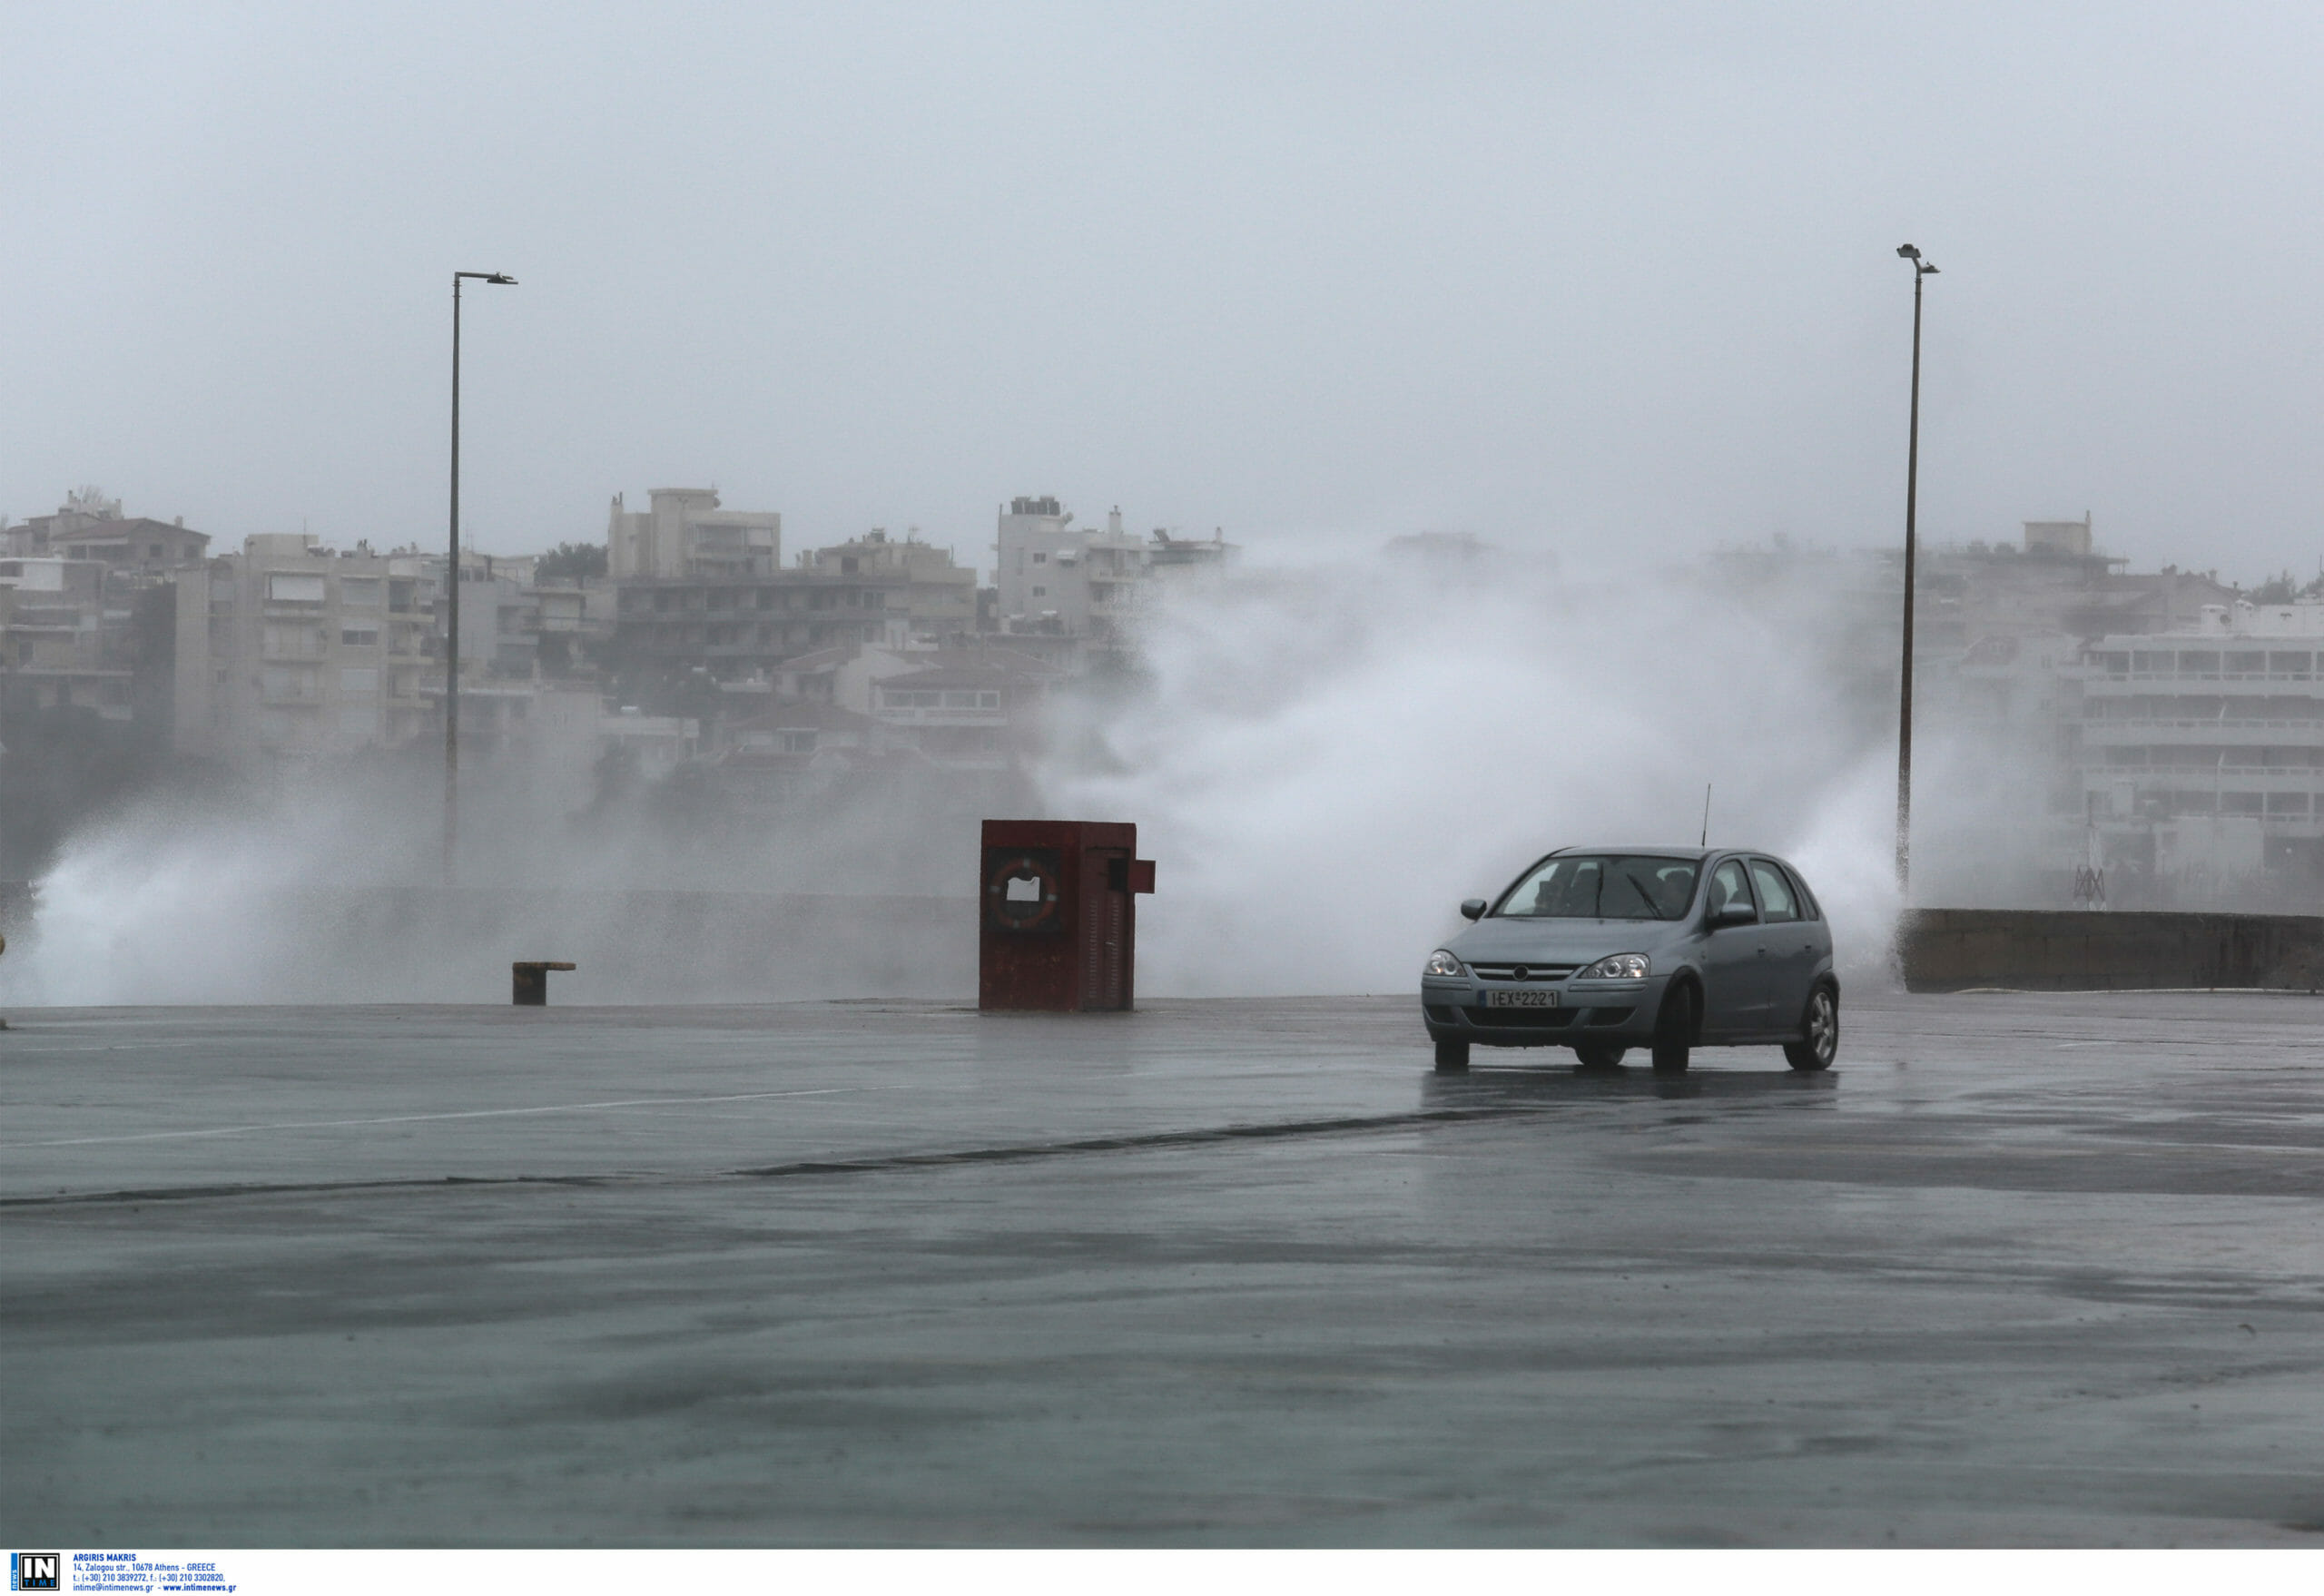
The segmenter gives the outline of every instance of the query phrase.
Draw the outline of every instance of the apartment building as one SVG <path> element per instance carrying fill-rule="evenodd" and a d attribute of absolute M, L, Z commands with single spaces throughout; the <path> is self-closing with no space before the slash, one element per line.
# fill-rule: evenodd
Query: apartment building
<path fill-rule="evenodd" d="M 0 558 L 0 699 L 15 713 L 75 708 L 93 710 L 106 719 L 131 719 L 133 662 L 127 632 L 134 596 L 113 591 L 108 566 L 98 560 L 44 556 Z"/>
<path fill-rule="evenodd" d="M 870 684 L 872 716 L 881 725 L 891 746 L 910 748 L 925 760 L 955 770 L 1003 770 L 1032 749 L 1038 737 L 1041 707 L 1057 673 L 1033 658 L 1007 650 L 954 648 L 900 657 L 909 668 L 883 675 Z"/>
<path fill-rule="evenodd" d="M 968 635 L 978 628 L 977 571 L 956 564 L 951 548 L 940 548 L 919 540 L 914 528 L 901 540 L 891 539 L 882 528 L 875 528 L 859 538 L 801 554 L 800 567 L 832 576 L 901 575 L 906 580 L 904 612 L 912 635 L 935 641 Z"/>
<path fill-rule="evenodd" d="M 764 708 L 727 726 L 724 748 L 709 762 L 708 788 L 727 808 L 743 814 L 770 814 L 817 786 L 890 760 L 891 752 L 872 717 L 825 702 L 773 698 Z"/>
<path fill-rule="evenodd" d="M 2116 876 L 2143 885 L 2148 899 L 2197 904 L 2270 877 L 2271 891 L 2312 894 L 2324 871 L 2324 603 L 2258 606 L 2240 602 L 2206 606 L 2191 626 L 2165 633 L 2109 635 L 2085 649 L 2083 664 L 2082 781 L 2086 818 Z M 2119 903 L 2125 896 L 2118 884 L 2109 893 Z"/>
<path fill-rule="evenodd" d="M 656 675 L 702 668 L 714 682 L 771 677 L 784 662 L 822 648 L 860 643 L 901 645 L 908 639 L 911 577 L 901 570 L 829 574 L 817 569 L 796 568 L 745 578 L 621 580 L 617 585 L 614 648 L 625 669 Z"/>
<path fill-rule="evenodd" d="M 773 575 L 781 565 L 781 514 L 723 509 L 715 488 L 657 488 L 650 490 L 648 510 L 629 512 L 620 494 L 612 499 L 607 535 L 608 573 L 614 579 L 736 580 Z"/>
<path fill-rule="evenodd" d="M 1016 498 L 997 518 L 996 568 L 999 615 L 1006 630 L 1048 633 L 1111 644 L 1124 635 L 1125 625 L 1140 602 L 1148 556 L 1145 542 L 1125 531 L 1118 507 L 1110 513 L 1104 530 L 1073 527 L 1073 516 L 1053 497 Z"/>
<path fill-rule="evenodd" d="M 615 634 L 618 592 L 607 577 L 593 576 L 538 579 L 523 592 L 533 630 L 533 655 L 540 674 L 560 678 L 586 674 L 594 652 L 611 643 Z"/>
<path fill-rule="evenodd" d="M 121 504 L 91 487 L 72 494 L 55 514 L 0 528 L 0 699 L 15 713 L 74 708 L 90 710 L 109 720 L 154 720 L 167 712 L 168 584 L 174 570 L 202 562 L 209 537 L 175 522 L 123 516 Z"/>
<path fill-rule="evenodd" d="M 112 566 L 134 566 L 152 570 L 172 568 L 201 558 L 210 539 L 206 535 L 185 528 L 182 516 L 170 522 L 124 516 L 122 501 L 105 498 L 100 488 L 89 486 L 70 494 L 55 513 L 0 527 L 0 555 L 18 557 L 52 556 L 98 560 Z"/>
<path fill-rule="evenodd" d="M 1916 582 L 1915 651 L 1934 656 L 1959 655 L 1988 637 L 2063 635 L 2092 638 L 2112 634 L 2157 632 L 2194 626 L 2206 606 L 2231 604 L 2237 594 L 2209 575 L 2168 567 L 2154 573 L 2128 573 L 2126 559 L 2097 550 L 2089 518 L 2022 523 L 2020 540 L 1929 548 L 1921 553 Z"/>
<path fill-rule="evenodd" d="M 532 581 L 537 557 L 502 557 L 464 548 L 460 558 L 461 660 L 463 684 L 483 677 L 529 678 L 535 675 L 542 627 L 541 601 Z M 444 562 L 440 557 L 426 557 L 433 560 L 432 569 L 440 574 Z"/>
<path fill-rule="evenodd" d="M 1157 527 L 1147 540 L 1127 532 L 1119 507 L 1110 510 L 1103 528 L 1075 527 L 1073 516 L 1053 497 L 1016 498 L 997 515 L 995 630 L 1010 635 L 1015 645 L 1039 652 L 1052 664 L 1075 671 L 1127 647 L 1134 617 L 1167 585 L 1217 574 L 1231 565 L 1238 550 L 1221 537 L 1185 539 Z"/>
<path fill-rule="evenodd" d="M 309 760 L 369 746 L 399 746 L 423 736 L 435 722 L 442 673 L 437 616 L 444 562 L 440 557 L 325 548 L 306 533 L 247 537 L 241 552 L 180 575 L 175 586 L 175 744 L 182 752 L 210 756 Z"/>
<path fill-rule="evenodd" d="M 822 649 L 786 663 L 768 680 L 725 684 L 723 732 L 711 774 L 712 790 L 745 810 L 781 804 L 831 779 L 877 771 L 992 773 L 1013 767 L 1039 739 L 1040 706 L 1059 673 L 1013 648 L 987 645 L 965 647 L 885 646 L 853 644 Z"/>
<path fill-rule="evenodd" d="M 1235 565 L 1240 547 L 1225 540 L 1221 530 L 1209 538 L 1189 538 L 1175 536 L 1161 528 L 1155 528 L 1146 550 L 1146 564 L 1148 575 L 1160 581 L 1185 581 L 1218 575 Z"/>
<path fill-rule="evenodd" d="M 144 517 L 84 524 L 52 533 L 45 541 L 48 552 L 66 557 L 101 562 L 114 571 L 153 574 L 201 563 L 211 539 L 208 535 L 184 527 L 182 521 L 165 523 Z"/>

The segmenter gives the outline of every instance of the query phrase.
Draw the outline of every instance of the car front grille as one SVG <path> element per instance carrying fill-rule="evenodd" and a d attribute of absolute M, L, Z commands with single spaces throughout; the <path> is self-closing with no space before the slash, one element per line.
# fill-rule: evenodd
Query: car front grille
<path fill-rule="evenodd" d="M 1573 974 L 1578 966 L 1571 963 L 1553 964 L 1490 963 L 1471 962 L 1470 968 L 1480 980 L 1496 981 L 1550 981 L 1563 980 Z"/>

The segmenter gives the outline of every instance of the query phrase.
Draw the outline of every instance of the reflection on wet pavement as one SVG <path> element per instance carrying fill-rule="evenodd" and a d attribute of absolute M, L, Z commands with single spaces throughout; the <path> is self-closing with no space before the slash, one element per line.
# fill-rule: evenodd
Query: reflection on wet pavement
<path fill-rule="evenodd" d="M 2314 1000 L 2117 994 L 1853 1000 L 1839 1068 L 1799 1076 L 1772 1049 L 1703 1053 L 1685 1076 L 1579 1069 L 1566 1053 L 1496 1052 L 1465 1076 L 1437 1076 L 1403 999 L 1162 1003 L 1132 1016 L 991 1020 L 939 1003 L 649 1010 L 306 1010 L 25 1013 L 0 1039 L 0 1204 L 12 1277 L 0 1308 L 9 1433 L 42 1441 L 0 1451 L 0 1498 L 60 1541 L 232 1543 L 2311 1544 L 2324 1502 L 2324 1097 Z"/>

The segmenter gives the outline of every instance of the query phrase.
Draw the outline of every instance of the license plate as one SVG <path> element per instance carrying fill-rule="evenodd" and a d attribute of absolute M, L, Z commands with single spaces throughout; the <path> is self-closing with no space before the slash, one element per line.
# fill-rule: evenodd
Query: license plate
<path fill-rule="evenodd" d="M 1486 1008 L 1521 1008 L 1553 1009 L 1559 1007 L 1559 993 L 1553 990 L 1489 990 L 1484 995 Z"/>

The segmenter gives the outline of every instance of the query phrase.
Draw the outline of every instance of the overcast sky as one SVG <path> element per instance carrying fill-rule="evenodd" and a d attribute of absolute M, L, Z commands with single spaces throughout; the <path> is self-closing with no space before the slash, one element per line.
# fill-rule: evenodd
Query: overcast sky
<path fill-rule="evenodd" d="M 2093 514 L 2115 552 L 2250 577 L 2324 557 L 2323 238 L 2324 7 L 2143 6 L 1095 5 L 123 5 L 0 4 L 0 512 L 44 514 L 82 482 L 221 537 L 304 527 L 333 541 L 443 538 L 451 270 L 506 270 L 522 286 L 468 291 L 465 517 L 481 546 L 504 553 L 602 535 L 610 494 L 714 483 L 731 507 L 781 509 L 790 548 L 907 524 L 985 564 L 996 502 L 1055 492 L 1075 508 L 1299 553 L 1438 527 L 1551 547 L 1669 554 L 1771 534 L 1864 546 L 1901 529 L 1911 285 L 1899 241 L 1933 259 L 1925 388 L 1922 525 L 1936 538 L 2013 536 L 2019 519 Z"/>

